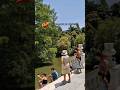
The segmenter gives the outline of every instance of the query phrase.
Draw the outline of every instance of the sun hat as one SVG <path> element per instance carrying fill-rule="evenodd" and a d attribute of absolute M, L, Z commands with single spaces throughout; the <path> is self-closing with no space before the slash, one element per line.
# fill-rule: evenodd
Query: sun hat
<path fill-rule="evenodd" d="M 62 55 L 68 55 L 67 50 L 63 50 L 61 54 Z"/>

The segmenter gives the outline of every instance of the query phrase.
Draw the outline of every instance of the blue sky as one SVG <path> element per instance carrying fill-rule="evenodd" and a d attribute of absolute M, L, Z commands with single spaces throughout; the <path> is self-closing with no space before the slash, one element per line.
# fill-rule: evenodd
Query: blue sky
<path fill-rule="evenodd" d="M 85 0 L 44 0 L 42 1 L 46 4 L 48 4 L 52 7 L 50 8 L 54 8 L 55 10 L 56 13 L 57 11 L 57 18 L 58 16 L 56 23 L 79 23 L 80 28 L 81 27 L 85 26 Z M 70 26 L 62 26 L 62 27 L 64 30 L 68 28 Z"/>

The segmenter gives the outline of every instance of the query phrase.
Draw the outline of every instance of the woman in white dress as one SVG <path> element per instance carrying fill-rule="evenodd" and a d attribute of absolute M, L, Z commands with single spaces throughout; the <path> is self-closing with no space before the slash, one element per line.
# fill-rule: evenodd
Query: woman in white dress
<path fill-rule="evenodd" d="M 72 82 L 71 81 L 70 72 L 70 59 L 68 55 L 67 50 L 63 50 L 62 53 L 61 59 L 62 67 L 62 74 L 64 75 L 64 79 L 63 82 L 66 82 L 66 74 L 68 74 L 69 78 L 68 83 Z"/>

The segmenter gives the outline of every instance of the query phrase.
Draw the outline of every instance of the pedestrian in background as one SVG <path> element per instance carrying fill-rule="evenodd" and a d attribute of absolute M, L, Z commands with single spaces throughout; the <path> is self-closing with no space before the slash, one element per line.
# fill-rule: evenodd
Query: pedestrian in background
<path fill-rule="evenodd" d="M 82 70 L 81 63 L 81 55 L 80 48 L 77 48 L 77 50 L 76 57 L 79 63 L 79 65 L 78 72 L 80 69 L 80 73 L 82 73 L 81 68 Z"/>

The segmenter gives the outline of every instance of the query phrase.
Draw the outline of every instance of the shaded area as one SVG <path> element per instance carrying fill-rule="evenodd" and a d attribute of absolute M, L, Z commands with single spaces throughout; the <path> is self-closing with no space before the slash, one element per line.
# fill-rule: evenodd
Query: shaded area
<path fill-rule="evenodd" d="M 0 86 L 1 90 L 11 89 L 12 90 L 17 89 L 17 90 L 21 89 L 34 88 L 34 68 L 33 61 L 32 61 L 34 57 L 34 31 L 33 33 L 34 25 L 34 2 L 21 3 L 21 4 L 16 3 L 16 0 L 1 0 L 0 3 L 0 43 L 0 67 L 1 65 L 0 72 L 0 79 L 1 83 Z M 5 89 L 2 89 L 3 88 Z"/>

